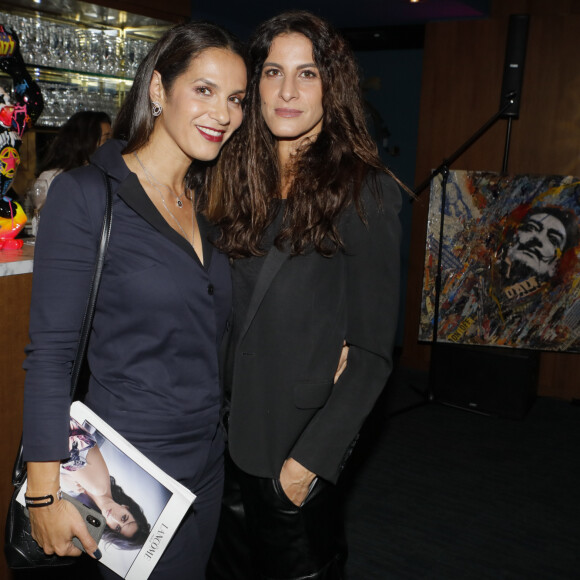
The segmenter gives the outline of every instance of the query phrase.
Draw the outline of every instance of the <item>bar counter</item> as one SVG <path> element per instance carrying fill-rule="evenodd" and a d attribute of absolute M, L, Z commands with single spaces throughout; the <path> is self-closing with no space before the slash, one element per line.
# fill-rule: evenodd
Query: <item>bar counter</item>
<path fill-rule="evenodd" d="M 28 327 L 33 265 L 34 247 L 28 239 L 20 250 L 0 250 L 0 421 L 0 456 L 2 460 L 0 464 L 0 518 L 2 541 L 3 545 L 4 525 L 7 508 L 13 489 L 11 482 L 12 467 L 22 432 L 22 412 L 24 379 L 25 375 L 22 366 L 24 359 L 24 349 L 28 342 Z M 7 567 L 4 558 L 0 558 L 0 580 L 9 579 L 13 577 Z"/>
<path fill-rule="evenodd" d="M 34 245 L 30 241 L 25 241 L 23 247 L 17 250 L 0 250 L 0 277 L 32 273 L 33 269 Z"/>

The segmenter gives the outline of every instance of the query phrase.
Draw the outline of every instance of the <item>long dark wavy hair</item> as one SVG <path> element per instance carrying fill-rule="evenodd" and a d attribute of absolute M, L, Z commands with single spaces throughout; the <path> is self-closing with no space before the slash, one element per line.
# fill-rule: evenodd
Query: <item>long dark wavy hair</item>
<path fill-rule="evenodd" d="M 96 111 L 81 111 L 74 114 L 64 123 L 51 143 L 37 171 L 37 176 L 45 170 L 58 169 L 65 171 L 87 164 L 91 155 L 97 148 L 102 135 L 102 123 L 111 124 L 111 119 L 106 112 Z"/>
<path fill-rule="evenodd" d="M 170 95 L 175 80 L 188 69 L 192 61 L 204 51 L 213 48 L 228 50 L 238 55 L 246 62 L 246 51 L 241 42 L 227 30 L 213 23 L 202 21 L 195 21 L 177 25 L 168 30 L 156 43 L 139 65 L 133 84 L 116 118 L 113 130 L 114 138 L 127 140 L 127 145 L 123 152 L 125 154 L 131 153 L 146 145 L 153 131 L 155 119 L 152 114 L 149 90 L 154 71 L 160 72 L 164 91 Z M 186 184 L 189 189 L 196 189 L 200 184 L 200 179 L 207 164 L 194 161 L 190 167 L 186 177 Z"/>
<path fill-rule="evenodd" d="M 125 493 L 123 489 L 116 482 L 114 477 L 110 475 L 111 489 L 111 494 L 115 502 L 126 507 L 133 517 L 137 525 L 137 530 L 133 536 L 127 537 L 105 525 L 103 536 L 105 543 L 112 544 L 118 548 L 123 550 L 139 548 L 143 545 L 150 533 L 150 526 L 142 509 L 136 501 Z"/>
<path fill-rule="evenodd" d="M 315 140 L 310 140 L 300 147 L 290 170 L 291 181 L 282 227 L 274 242 L 278 248 L 289 246 L 293 256 L 313 248 L 324 256 L 331 256 L 343 246 L 338 230 L 338 217 L 347 206 L 354 203 L 364 220 L 360 197 L 362 182 L 371 168 L 392 175 L 381 161 L 375 143 L 367 130 L 355 59 L 345 39 L 326 21 L 306 11 L 288 11 L 261 24 L 252 39 L 249 50 L 250 78 L 245 104 L 243 124 L 222 153 L 210 176 L 208 216 L 221 225 L 222 234 L 215 244 L 232 257 L 265 254 L 260 245 L 263 231 L 274 218 L 271 200 L 281 194 L 281 177 L 277 152 L 276 141 L 262 117 L 259 89 L 262 68 L 274 39 L 280 35 L 295 33 L 303 34 L 312 44 L 313 57 L 321 76 L 323 96 L 323 116 L 322 129 Z"/>

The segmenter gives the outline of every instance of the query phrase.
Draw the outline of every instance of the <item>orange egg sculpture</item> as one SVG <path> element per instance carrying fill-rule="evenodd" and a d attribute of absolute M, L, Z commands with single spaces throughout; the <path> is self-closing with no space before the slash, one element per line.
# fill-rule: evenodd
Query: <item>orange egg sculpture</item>
<path fill-rule="evenodd" d="M 20 232 L 28 220 L 20 204 L 17 202 L 7 197 L 3 197 L 0 203 L 0 250 L 17 249 L 21 248 L 23 244 L 22 239 L 14 239 Z"/>

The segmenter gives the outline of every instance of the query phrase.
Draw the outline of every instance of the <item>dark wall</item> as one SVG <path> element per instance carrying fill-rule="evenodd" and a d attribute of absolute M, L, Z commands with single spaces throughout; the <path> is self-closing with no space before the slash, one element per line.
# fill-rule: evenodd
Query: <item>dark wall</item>
<path fill-rule="evenodd" d="M 382 126 L 371 116 L 369 127 L 378 143 L 383 161 L 402 181 L 412 188 L 414 177 L 416 158 L 423 53 L 422 49 L 361 51 L 355 53 L 361 69 L 365 99 L 382 121 Z M 402 345 L 406 301 L 411 228 L 412 208 L 409 197 L 404 194 L 403 205 L 400 217 L 403 226 L 400 313 L 396 344 Z M 381 129 L 388 130 L 389 136 L 379 134 Z"/>

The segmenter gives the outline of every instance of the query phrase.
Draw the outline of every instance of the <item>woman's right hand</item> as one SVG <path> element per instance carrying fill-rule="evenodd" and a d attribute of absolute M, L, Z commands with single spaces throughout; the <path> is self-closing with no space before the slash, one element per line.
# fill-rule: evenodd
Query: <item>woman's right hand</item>
<path fill-rule="evenodd" d="M 31 525 L 32 536 L 47 555 L 55 554 L 62 556 L 79 556 L 82 552 L 72 544 L 72 538 L 76 536 L 80 540 L 88 554 L 95 554 L 98 549 L 97 544 L 91 536 L 80 514 L 70 502 L 57 499 L 53 505 L 29 509 Z"/>
<path fill-rule="evenodd" d="M 334 378 L 334 383 L 336 383 L 341 375 L 347 367 L 349 347 L 347 344 L 346 339 L 343 344 L 340 357 L 339 362 Z"/>
<path fill-rule="evenodd" d="M 31 497 L 41 497 L 51 495 L 55 498 L 51 505 L 40 507 L 29 507 L 28 511 L 30 515 L 32 537 L 48 555 L 56 554 L 60 556 L 79 556 L 82 552 L 71 543 L 74 536 L 79 539 L 87 553 L 97 559 L 101 556 L 97 543 L 91 536 L 81 515 L 71 502 L 57 498 L 59 487 L 59 462 L 32 462 L 27 464 L 28 480 L 26 496 Z"/>

